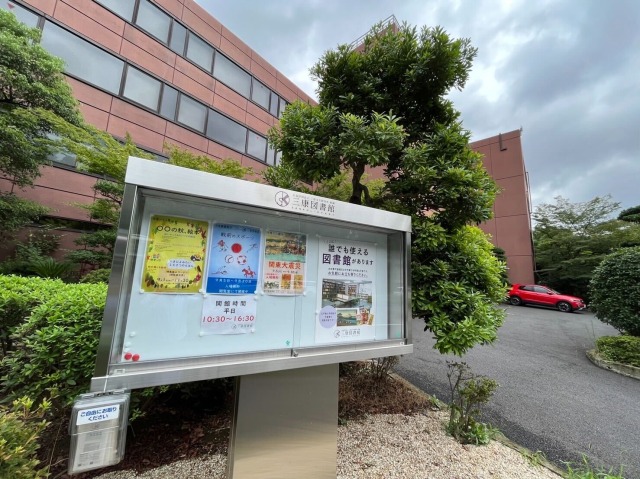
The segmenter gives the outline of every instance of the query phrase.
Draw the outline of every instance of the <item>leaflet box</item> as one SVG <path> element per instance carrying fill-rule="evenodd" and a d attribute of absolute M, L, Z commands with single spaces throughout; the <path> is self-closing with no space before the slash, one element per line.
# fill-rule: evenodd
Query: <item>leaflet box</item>
<path fill-rule="evenodd" d="M 75 401 L 72 411 L 69 429 L 71 439 L 68 474 L 76 474 L 90 470 L 106 467 L 120 462 L 124 457 L 130 395 L 124 391 L 113 391 L 102 393 L 90 393 L 79 396 Z"/>

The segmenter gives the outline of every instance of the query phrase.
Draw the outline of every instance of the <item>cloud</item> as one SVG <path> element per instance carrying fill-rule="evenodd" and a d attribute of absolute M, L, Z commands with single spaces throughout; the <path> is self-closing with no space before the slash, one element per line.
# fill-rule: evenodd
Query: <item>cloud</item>
<path fill-rule="evenodd" d="M 636 0 L 566 0 L 562 2 L 551 0 L 441 0 L 431 1 L 351 0 L 347 2 L 335 0 L 288 0 L 215 2 L 211 0 L 199 0 L 202 6 L 306 92 L 315 97 L 316 84 L 309 77 L 309 69 L 326 50 L 354 40 L 391 14 L 418 27 L 442 25 L 453 37 L 468 37 L 479 51 L 465 89 L 450 95 L 474 141 L 522 127 L 524 152 L 534 203 L 551 201 L 554 195 L 560 194 L 571 201 L 583 201 L 610 193 L 624 208 L 640 204 L 637 184 L 640 177 L 640 59 L 640 3 Z"/>

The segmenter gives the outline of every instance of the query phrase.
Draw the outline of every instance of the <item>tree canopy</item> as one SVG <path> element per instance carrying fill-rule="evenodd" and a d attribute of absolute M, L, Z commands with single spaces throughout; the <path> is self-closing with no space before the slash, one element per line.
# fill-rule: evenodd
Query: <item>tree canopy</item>
<path fill-rule="evenodd" d="M 621 211 L 618 217 L 619 220 L 624 221 L 636 223 L 640 223 L 640 205 L 638 205 Z"/>
<path fill-rule="evenodd" d="M 536 268 L 539 281 L 564 293 L 571 294 L 589 299 L 589 284 L 594 270 L 606 256 L 616 249 L 622 247 L 640 245 L 640 225 L 613 219 L 612 215 L 619 207 L 619 203 L 613 201 L 610 195 L 574 204 L 563 197 L 556 197 L 556 204 L 540 204 L 532 215 L 536 222 L 533 235 L 536 258 Z"/>
<path fill-rule="evenodd" d="M 49 112 L 66 121 L 75 125 L 81 125 L 82 119 L 70 88 L 62 74 L 64 65 L 61 60 L 51 55 L 39 45 L 40 30 L 28 27 L 17 20 L 12 13 L 0 9 L 0 170 L 19 186 L 29 185 L 38 174 L 40 165 L 45 164 L 53 144 L 48 134 L 55 133 L 54 128 L 42 113 Z"/>
<path fill-rule="evenodd" d="M 48 157 L 55 149 L 55 142 L 51 136 L 57 132 L 49 120 L 52 116 L 75 125 L 80 125 L 82 120 L 69 86 L 62 75 L 63 65 L 62 61 L 52 56 L 39 45 L 40 31 L 26 26 L 17 20 L 13 14 L 0 9 L 0 173 L 14 185 L 19 188 L 31 185 L 40 172 L 40 167 L 48 162 Z M 3 226 L 2 236 L 6 238 L 21 227 L 37 219 L 48 211 L 45 207 L 17 197 L 12 190 L 0 193 L 0 216 Z"/>
<path fill-rule="evenodd" d="M 579 202 L 573 203 L 561 196 L 554 197 L 555 203 L 544 203 L 539 205 L 533 213 L 532 218 L 540 228 L 557 228 L 569 231 L 578 235 L 586 235 L 595 227 L 601 224 L 611 218 L 612 213 L 619 209 L 620 203 L 613 201 L 611 195 L 607 195 L 603 197 L 597 197 L 585 202 Z"/>
<path fill-rule="evenodd" d="M 394 31 L 377 25 L 367 37 L 362 50 L 354 50 L 346 44 L 326 53 L 310 71 L 318 81 L 319 106 L 297 103 L 287 106 L 279 125 L 269 133 L 270 142 L 283 153 L 281 169 L 303 178 L 326 181 L 347 169 L 352 179 L 351 201 L 412 216 L 412 313 L 423 318 L 436 339 L 436 347 L 442 352 L 462 354 L 475 344 L 493 341 L 504 314 L 494 305 L 504 297 L 504 286 L 500 278 L 504 266 L 492 253 L 492 247 L 484 233 L 472 225 L 489 219 L 497 191 L 496 185 L 482 166 L 481 156 L 468 148 L 469 134 L 458 121 L 459 115 L 447 95 L 452 88 L 462 88 L 467 80 L 476 51 L 467 39 L 453 39 L 439 27 L 418 29 L 405 25 Z M 386 178 L 385 188 L 374 200 L 360 182 L 366 167 L 383 167 Z"/>

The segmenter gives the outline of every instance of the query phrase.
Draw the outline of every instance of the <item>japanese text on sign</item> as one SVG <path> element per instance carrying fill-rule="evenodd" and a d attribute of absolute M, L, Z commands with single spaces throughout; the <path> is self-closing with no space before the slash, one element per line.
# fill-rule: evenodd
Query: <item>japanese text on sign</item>
<path fill-rule="evenodd" d="M 248 295 L 246 296 L 210 296 L 205 299 L 203 306 L 200 327 L 201 333 L 205 335 L 212 334 L 242 334 L 255 332 L 255 328 L 257 305 L 255 297 Z"/>
<path fill-rule="evenodd" d="M 76 425 L 90 424 L 119 418 L 120 404 L 110 406 L 88 409 L 78 411 L 77 420 Z"/>
<path fill-rule="evenodd" d="M 142 274 L 142 290 L 146 292 L 163 293 L 193 293 L 201 290 L 202 284 L 208 227 L 208 222 L 168 216 L 152 216 L 150 222 L 150 229 L 146 249 L 144 268 Z"/>

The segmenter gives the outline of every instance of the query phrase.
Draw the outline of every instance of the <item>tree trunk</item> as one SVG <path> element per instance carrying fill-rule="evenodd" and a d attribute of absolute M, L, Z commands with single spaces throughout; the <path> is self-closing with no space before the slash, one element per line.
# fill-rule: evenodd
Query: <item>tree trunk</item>
<path fill-rule="evenodd" d="M 360 183 L 360 181 L 364 173 L 365 168 L 364 164 L 358 164 L 356 165 L 352 165 L 353 174 L 352 181 L 352 194 L 349 202 L 354 204 L 361 205 L 362 203 L 362 197 L 365 187 L 365 186 Z"/>

